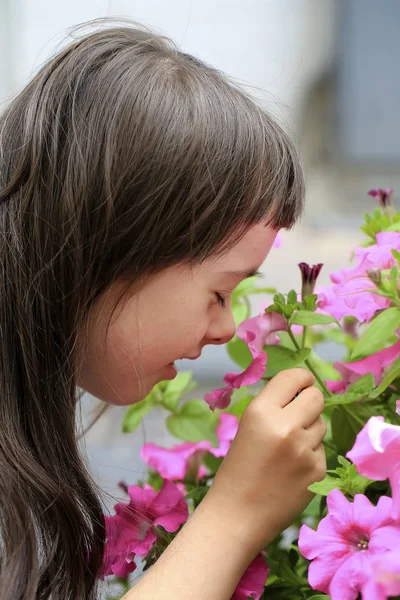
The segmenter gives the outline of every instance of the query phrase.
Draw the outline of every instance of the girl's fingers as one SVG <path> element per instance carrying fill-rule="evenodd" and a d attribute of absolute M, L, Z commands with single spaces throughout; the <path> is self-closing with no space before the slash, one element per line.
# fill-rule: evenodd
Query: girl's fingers
<path fill-rule="evenodd" d="M 312 450 L 316 450 L 322 443 L 327 431 L 327 425 L 322 417 L 318 417 L 318 419 L 307 428 L 305 432 L 309 441 Z"/>

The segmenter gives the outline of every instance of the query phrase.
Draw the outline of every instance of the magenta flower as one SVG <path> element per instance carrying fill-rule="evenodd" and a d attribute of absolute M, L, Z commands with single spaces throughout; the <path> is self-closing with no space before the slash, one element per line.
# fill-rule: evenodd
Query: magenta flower
<path fill-rule="evenodd" d="M 245 371 L 239 374 L 235 373 L 229 373 L 224 377 L 224 381 L 227 385 L 226 387 L 217 389 L 205 395 L 204 399 L 209 405 L 212 411 L 216 408 L 223 409 L 229 405 L 232 393 L 235 389 L 258 382 L 264 374 L 267 361 L 267 356 L 263 349 L 265 345 L 275 344 L 279 343 L 279 339 L 275 332 L 287 330 L 287 324 L 285 319 L 279 314 L 275 312 L 261 312 L 258 316 L 247 319 L 240 323 L 237 329 L 237 336 L 248 345 L 251 354 L 253 359 L 252 362 Z"/>
<path fill-rule="evenodd" d="M 400 544 L 400 528 L 395 522 L 391 514 L 392 508 L 392 499 L 385 496 L 380 497 L 377 506 L 372 505 L 366 496 L 359 494 L 355 496 L 353 503 L 349 502 L 339 489 L 333 489 L 327 497 L 329 514 L 321 520 L 316 531 L 305 525 L 301 527 L 299 537 L 299 548 L 304 557 L 312 561 L 309 567 L 308 579 L 312 588 L 330 595 L 331 600 L 355 600 L 360 592 L 364 600 L 387 600 L 376 581 L 373 565 L 374 558 L 384 558 L 385 554 Z"/>
<path fill-rule="evenodd" d="M 140 456 L 147 464 L 158 472 L 164 479 L 171 480 L 183 480 L 186 476 L 189 469 L 197 466 L 198 470 L 197 478 L 204 477 L 207 473 L 207 469 L 199 463 L 204 455 L 207 451 L 217 457 L 225 456 L 236 433 L 238 428 L 238 420 L 236 416 L 226 413 L 221 413 L 219 417 L 220 422 L 216 429 L 216 433 L 219 444 L 217 447 L 213 447 L 208 439 L 197 443 L 185 442 L 181 444 L 176 444 L 170 449 L 162 447 L 152 443 L 147 443 L 143 445 L 140 451 Z"/>
<path fill-rule="evenodd" d="M 175 485 L 165 480 L 161 489 L 158 493 L 146 483 L 143 489 L 138 486 L 128 486 L 129 504 L 120 503 L 115 505 L 116 516 L 105 516 L 106 522 L 107 539 L 102 576 L 114 574 L 120 577 L 125 577 L 135 569 L 134 561 L 135 555 L 146 556 L 156 540 L 155 526 L 160 526 L 169 532 L 175 532 L 188 519 L 188 508 L 183 495 Z"/>
<path fill-rule="evenodd" d="M 353 362 L 343 363 L 339 361 L 335 362 L 334 366 L 342 376 L 342 380 L 336 381 L 326 381 L 328 388 L 335 393 L 344 393 L 348 387 L 356 381 L 360 377 L 368 373 L 373 373 L 375 384 L 376 387 L 381 382 L 384 374 L 385 368 L 394 362 L 400 355 L 400 341 L 387 348 L 381 350 L 363 359 Z"/>
<path fill-rule="evenodd" d="M 355 316 L 360 322 L 369 321 L 377 311 L 386 308 L 390 305 L 390 300 L 375 293 L 377 287 L 370 278 L 368 272 L 389 269 L 396 263 L 391 251 L 395 249 L 400 250 L 400 232 L 383 232 L 376 235 L 377 244 L 364 248 L 356 248 L 355 256 L 359 262 L 353 269 L 343 269 L 336 273 L 331 273 L 332 286 L 321 288 L 318 292 L 319 307 L 339 320 L 345 316 Z"/>
<path fill-rule="evenodd" d="M 244 573 L 236 588 L 231 600 L 247 600 L 250 595 L 253 600 L 259 600 L 263 592 L 269 569 L 268 568 L 262 554 L 258 554 Z"/>
<path fill-rule="evenodd" d="M 393 508 L 395 516 L 400 517 L 400 427 L 395 425 L 385 423 L 383 416 L 374 416 L 369 419 L 363 428 L 358 434 L 352 449 L 346 455 L 356 466 L 359 473 L 373 480 L 384 480 L 389 478 L 391 486 L 393 499 Z"/>
<path fill-rule="evenodd" d="M 102 569 L 99 578 L 103 580 L 105 576 L 112 575 L 122 578 L 126 578 L 129 574 L 135 570 L 137 566 L 135 562 L 135 551 L 130 552 L 124 540 L 121 540 L 121 536 L 118 525 L 114 517 L 105 515 L 106 533 L 107 537 L 104 554 Z"/>

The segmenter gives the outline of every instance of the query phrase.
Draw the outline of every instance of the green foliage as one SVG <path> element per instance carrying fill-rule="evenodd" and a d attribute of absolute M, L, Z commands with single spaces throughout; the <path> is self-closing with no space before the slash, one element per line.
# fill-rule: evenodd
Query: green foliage
<path fill-rule="evenodd" d="M 335 318 L 328 315 L 318 313 L 307 310 L 300 309 L 292 315 L 290 321 L 290 325 L 300 325 L 304 326 L 317 325 L 322 325 L 334 323 L 339 326 L 338 322 Z"/>
<path fill-rule="evenodd" d="M 272 377 L 282 370 L 296 367 L 304 364 L 304 360 L 308 358 L 311 352 L 310 348 L 305 348 L 299 351 L 291 350 L 280 345 L 267 345 L 265 349 L 267 356 L 266 377 Z"/>
<path fill-rule="evenodd" d="M 317 482 L 311 485 L 308 489 L 313 492 L 322 496 L 327 496 L 333 489 L 338 488 L 347 496 L 352 496 L 364 493 L 368 485 L 374 482 L 373 481 L 363 476 L 358 474 L 356 467 L 349 461 L 340 455 L 336 458 L 341 466 L 340 466 L 332 470 L 328 470 L 326 475 L 323 481 Z"/>
<path fill-rule="evenodd" d="M 139 402 L 130 406 L 124 417 L 122 425 L 122 429 L 124 433 L 134 432 L 137 428 L 144 417 L 156 404 L 156 400 L 155 393 L 151 392 L 146 398 Z"/>
<path fill-rule="evenodd" d="M 387 346 L 387 341 L 395 332 L 400 326 L 400 308 L 396 307 L 392 307 L 382 311 L 377 317 L 373 319 L 369 327 L 357 343 L 351 355 L 352 360 L 358 360 L 366 357 L 382 349 Z"/>
<path fill-rule="evenodd" d="M 218 414 L 210 410 L 209 406 L 205 403 L 203 399 L 194 399 L 186 402 L 178 412 L 169 416 L 166 421 L 167 427 L 171 434 L 182 440 L 190 442 L 199 442 L 205 440 L 210 440 L 213 446 L 217 447 L 218 443 L 216 435 L 216 428 L 218 424 Z"/>

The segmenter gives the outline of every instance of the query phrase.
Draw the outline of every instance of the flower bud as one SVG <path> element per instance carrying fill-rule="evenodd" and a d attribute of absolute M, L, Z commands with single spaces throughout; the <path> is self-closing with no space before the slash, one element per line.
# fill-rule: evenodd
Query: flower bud
<path fill-rule="evenodd" d="M 390 218 L 395 214 L 394 208 L 391 203 L 391 197 L 393 192 L 393 188 L 388 188 L 384 189 L 374 189 L 369 191 L 368 194 L 373 197 L 377 198 L 378 202 L 381 207 L 384 214 Z"/>
<path fill-rule="evenodd" d="M 315 286 L 316 281 L 323 265 L 323 263 L 320 263 L 311 267 L 311 266 L 303 262 L 298 264 L 301 271 L 302 279 L 302 284 L 301 295 L 302 299 L 309 295 L 313 294 Z"/>

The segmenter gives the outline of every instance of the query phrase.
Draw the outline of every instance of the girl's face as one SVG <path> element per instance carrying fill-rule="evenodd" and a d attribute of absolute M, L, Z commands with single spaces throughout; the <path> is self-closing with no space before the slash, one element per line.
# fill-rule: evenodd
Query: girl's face
<path fill-rule="evenodd" d="M 107 309 L 113 306 L 123 288 L 116 284 L 109 289 L 93 307 L 88 324 L 88 345 L 78 378 L 78 385 L 97 398 L 114 405 L 130 405 L 144 398 L 158 382 L 173 378 L 176 372 L 171 363 L 180 358 L 197 358 L 206 344 L 225 344 L 234 336 L 235 326 L 230 304 L 230 295 L 239 282 L 260 266 L 268 254 L 278 232 L 262 224 L 257 224 L 231 249 L 216 259 L 209 259 L 200 266 L 193 269 L 179 266 L 169 267 L 149 280 L 141 289 L 125 299 L 121 309 L 117 309 L 110 324 L 107 335 L 105 331 Z M 224 299 L 226 306 L 222 306 L 220 297 Z"/>

